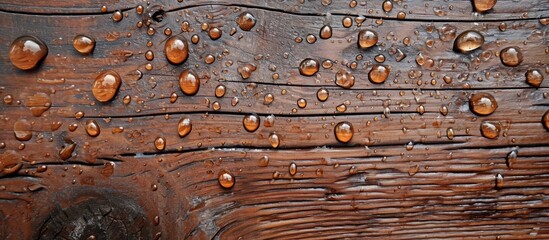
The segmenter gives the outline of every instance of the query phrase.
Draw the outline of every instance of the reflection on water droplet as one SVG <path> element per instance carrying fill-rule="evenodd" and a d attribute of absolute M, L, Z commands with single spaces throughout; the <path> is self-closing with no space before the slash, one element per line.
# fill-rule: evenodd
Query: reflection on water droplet
<path fill-rule="evenodd" d="M 246 115 L 243 119 L 243 125 L 245 129 L 249 132 L 253 132 L 257 130 L 260 124 L 260 119 L 258 115 L 256 114 L 248 114 L 250 115 Z"/>
<path fill-rule="evenodd" d="M 14 124 L 13 130 L 14 132 L 15 138 L 20 141 L 27 141 L 31 139 L 32 137 L 32 126 L 30 122 L 25 119 L 18 119 Z"/>
<path fill-rule="evenodd" d="M 313 59 L 307 58 L 300 63 L 299 70 L 300 74 L 306 76 L 311 76 L 317 73 L 319 70 L 320 65 L 318 61 Z"/>
<path fill-rule="evenodd" d="M 48 53 L 48 49 L 46 45 L 43 41 L 38 38 L 31 36 L 21 36 L 13 41 L 10 46 L 9 57 L 13 65 L 18 68 L 22 70 L 29 70 L 34 68 L 46 57 Z"/>
<path fill-rule="evenodd" d="M 251 13 L 247 12 L 244 12 L 240 14 L 237 20 L 237 23 L 240 28 L 241 29 L 245 31 L 249 31 L 254 27 L 256 23 L 256 19 Z"/>
<path fill-rule="evenodd" d="M 500 55 L 500 59 L 501 61 L 505 66 L 514 67 L 518 66 L 523 60 L 522 52 L 517 48 L 519 47 L 508 47 L 501 50 Z"/>
<path fill-rule="evenodd" d="M 497 109 L 498 105 L 495 99 L 491 94 L 485 93 L 479 93 L 475 94 L 472 94 L 472 95 L 469 100 L 469 106 L 472 112 L 478 115 L 479 115 L 483 116 L 492 114 L 492 113 Z"/>
<path fill-rule="evenodd" d="M 84 55 L 88 55 L 89 54 L 94 50 L 95 44 L 95 39 L 92 38 L 84 35 L 77 35 L 73 40 L 73 46 L 75 50 Z"/>
<path fill-rule="evenodd" d="M 184 137 L 188 135 L 191 132 L 192 128 L 192 123 L 190 119 L 188 118 L 183 118 L 179 121 L 178 126 L 178 132 L 179 136 L 183 138 Z"/>
<path fill-rule="evenodd" d="M 334 129 L 334 133 L 337 140 L 343 143 L 347 143 L 348 142 L 352 139 L 354 132 L 353 125 L 349 122 L 345 121 L 337 124 Z"/>
<path fill-rule="evenodd" d="M 484 123 L 483 121 L 480 127 L 480 128 L 482 136 L 483 136 L 490 139 L 494 139 L 498 138 L 501 130 L 501 127 L 499 123 L 494 123 L 485 121 Z"/>
<path fill-rule="evenodd" d="M 161 137 L 157 137 L 154 142 L 154 147 L 155 145 L 156 150 L 161 151 L 165 150 L 166 142 L 165 138 Z"/>
<path fill-rule="evenodd" d="M 182 71 L 179 77 L 179 86 L 183 93 L 189 96 L 195 95 L 198 91 L 200 86 L 200 80 L 198 76 L 193 70 L 189 69 L 184 69 L 186 70 Z"/>
<path fill-rule="evenodd" d="M 100 128 L 96 121 L 94 120 L 88 120 L 86 123 L 85 127 L 86 131 L 89 136 L 94 137 L 98 136 L 100 133 Z"/>
<path fill-rule="evenodd" d="M 359 48 L 363 49 L 367 49 L 377 44 L 378 40 L 378 36 L 376 32 L 371 30 L 365 29 L 367 30 L 362 30 L 359 32 L 358 39 L 358 44 Z"/>
<path fill-rule="evenodd" d="M 189 48 L 187 40 L 185 38 L 178 36 L 173 36 L 166 41 L 164 49 L 164 52 L 168 61 L 173 64 L 177 65 L 182 63 L 186 61 L 188 57 Z"/>
<path fill-rule="evenodd" d="M 463 32 L 458 36 L 454 42 L 454 51 L 460 52 L 463 53 L 467 53 L 479 48 L 483 45 L 484 41 L 484 36 L 477 31 L 473 30 L 468 30 Z"/>
<path fill-rule="evenodd" d="M 235 177 L 228 170 L 224 169 L 220 171 L 218 177 L 218 181 L 220 185 L 221 186 L 226 189 L 228 189 L 232 188 L 235 184 Z"/>
<path fill-rule="evenodd" d="M 112 70 L 108 70 L 104 72 L 97 76 L 92 86 L 92 92 L 95 98 L 100 102 L 107 102 L 113 99 L 117 92 L 121 84 L 121 79 L 120 75 L 116 72 Z"/>

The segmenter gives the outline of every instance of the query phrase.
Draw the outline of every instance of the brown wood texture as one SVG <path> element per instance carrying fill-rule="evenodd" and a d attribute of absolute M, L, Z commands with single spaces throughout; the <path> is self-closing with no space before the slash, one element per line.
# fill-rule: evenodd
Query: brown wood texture
<path fill-rule="evenodd" d="M 0 239 L 438 239 L 549 239 L 549 128 L 544 128 L 542 117 L 549 109 L 549 81 L 534 88 L 525 81 L 526 71 L 535 69 L 549 79 L 549 0 L 499 0 L 490 12 L 476 13 L 470 0 L 392 1 L 393 9 L 385 13 L 382 1 L 182 1 L 5 1 L 0 2 L 0 124 Z M 35 69 L 25 71 L 15 68 L 8 55 L 12 41 L 23 35 L 36 36 L 48 46 L 48 55 Z M 456 35 L 472 29 L 484 35 L 484 45 L 468 54 L 453 51 L 454 38 L 444 40 L 440 29 L 449 25 L 456 28 Z M 112 69 L 121 75 L 121 87 L 112 101 L 101 103 L 92 94 L 92 85 L 98 74 Z M 164 53 L 167 30 L 189 41 L 189 57 L 182 65 L 169 64 Z M 490 93 L 497 102 L 497 110 L 486 117 L 471 112 L 470 96 L 481 93 Z M 179 87 L 178 74 L 190 67 L 200 76 L 200 89 L 195 96 L 186 96 Z M 81 33 L 97 40 L 92 54 L 83 56 L 73 48 L 73 38 Z M 373 48 L 362 50 L 357 45 L 358 32 L 366 28 L 377 32 L 380 41 Z M 500 51 L 507 47 L 519 48 L 524 60 L 514 68 L 502 64 Z M 369 81 L 368 74 L 376 63 L 391 68 L 387 80 L 380 85 Z M 340 121 L 353 124 L 353 139 L 346 143 L 338 141 L 333 130 Z M 306 58 L 316 59 L 322 66 L 314 76 L 300 75 L 299 64 Z M 243 31 L 235 21 L 242 12 L 249 12 L 258 20 L 251 31 Z M 335 84 L 336 74 L 344 69 L 355 77 L 354 86 L 347 90 Z M 256 132 L 248 132 L 242 125 L 246 114 L 257 114 L 262 122 Z M 481 124 L 487 121 L 500 127 L 499 136 L 493 140 L 482 135 Z M 193 130 L 185 137 L 178 136 L 178 121 L 189 117 Z M 233 188 L 222 188 L 218 175 L 228 171 L 235 179 Z M 14 131 L 23 123 L 33 135 L 28 140 L 15 137 Z M 94 119 L 101 129 L 95 138 L 86 133 L 86 122 Z M 257 67 L 246 80 L 239 73 L 239 68 L 251 63 Z M 332 37 L 322 40 L 318 33 L 324 25 L 332 26 Z M 219 40 L 210 38 L 207 30 L 215 27 L 223 31 Z M 320 87 L 329 90 L 329 98 L 323 102 L 316 97 Z M 221 97 L 214 96 L 218 85 L 225 85 L 226 93 Z M 117 23 L 112 17 L 115 10 L 121 10 L 124 18 Z M 154 146 L 158 137 L 166 141 L 163 151 Z M 73 153 L 63 158 L 59 152 L 73 145 Z M 281 140 L 276 149 L 269 139 L 273 133 Z M 345 17 L 352 18 L 352 27 L 342 26 Z M 151 62 L 144 56 L 149 49 L 155 55 Z M 270 104 L 264 101 L 269 93 L 275 98 Z M 306 99 L 306 107 L 297 106 L 300 98 Z M 200 37 L 197 44 L 190 43 L 193 35 Z M 139 5 L 145 8 L 141 15 L 135 10 Z M 316 37 L 314 43 L 307 43 L 311 35 Z M 345 104 L 345 112 L 336 109 Z"/>

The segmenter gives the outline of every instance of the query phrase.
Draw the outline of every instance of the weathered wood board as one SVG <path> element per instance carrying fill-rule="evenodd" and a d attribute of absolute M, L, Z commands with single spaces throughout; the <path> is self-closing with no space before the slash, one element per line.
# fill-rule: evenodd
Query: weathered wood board
<path fill-rule="evenodd" d="M 201 1 L 4 1 L 0 2 L 0 122 L 0 239 L 438 239 L 549 239 L 549 80 L 535 87 L 526 80 L 529 71 L 549 79 L 549 0 L 500 0 L 487 12 L 475 11 L 472 0 L 396 1 Z M 31 70 L 18 69 L 10 53 L 14 41 L 20 36 L 34 36 L 48 48 L 47 56 Z M 92 90 L 97 77 L 108 70 L 118 73 L 122 82 L 113 99 L 101 102 Z M 166 60 L 165 46 L 174 37 L 187 40 L 188 58 L 179 65 Z M 482 35 L 484 42 L 477 49 L 463 53 L 454 44 L 467 29 Z M 197 94 L 186 95 L 179 85 L 180 73 L 190 68 L 200 80 Z M 73 39 L 79 34 L 95 39 L 94 51 L 84 56 L 73 47 Z M 489 94 L 495 104 L 486 115 L 475 111 L 473 97 Z M 376 45 L 363 50 L 357 43 L 361 30 L 371 30 L 379 36 Z M 390 70 L 383 83 L 375 83 L 369 73 L 378 65 Z M 519 65 L 511 67 L 505 52 L 510 46 L 521 54 Z M 300 66 L 305 59 L 313 59 L 320 65 L 309 77 Z M 252 14 L 256 22 L 248 32 L 238 19 L 242 13 Z M 257 130 L 247 130 L 242 122 L 251 115 L 260 119 Z M 347 143 L 341 132 L 339 123 L 352 124 L 352 138 Z M 192 130 L 182 138 L 178 125 L 184 118 L 192 123 Z M 342 74 L 355 82 L 346 88 L 337 83 Z M 330 25 L 330 36 L 323 39 L 321 29 Z M 100 130 L 89 132 L 91 119 Z M 325 90 L 327 100 L 318 94 Z"/>

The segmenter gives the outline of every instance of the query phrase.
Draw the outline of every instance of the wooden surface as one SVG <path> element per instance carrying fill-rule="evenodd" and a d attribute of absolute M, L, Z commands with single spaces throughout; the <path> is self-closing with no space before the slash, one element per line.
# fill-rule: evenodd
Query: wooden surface
<path fill-rule="evenodd" d="M 499 0 L 492 10 L 482 14 L 474 12 L 471 1 L 394 1 L 392 11 L 385 13 L 381 1 L 340 1 L 207 1 L 109 1 L 4 1 L 0 3 L 0 95 L 4 100 L 0 106 L 0 239 L 158 239 L 389 239 L 549 239 L 549 132 L 542 124 L 542 117 L 549 108 L 549 83 L 546 79 L 538 89 L 525 83 L 525 72 L 535 68 L 549 79 L 549 0 Z M 35 36 L 45 42 L 50 52 L 35 70 L 25 71 L 13 67 L 8 54 L 11 42 L 23 35 Z M 452 51 L 454 40 L 442 41 L 438 30 L 446 25 L 457 27 L 457 34 L 470 29 L 479 31 L 486 40 L 480 49 L 465 54 Z M 95 99 L 91 89 L 95 78 L 106 69 L 118 72 L 123 82 L 114 100 L 103 104 Z M 167 37 L 164 29 L 189 40 L 189 58 L 181 66 L 168 63 L 163 51 Z M 470 109 L 469 98 L 476 93 L 490 93 L 499 106 L 491 116 L 477 116 Z M 200 89 L 195 96 L 185 96 L 178 86 L 179 73 L 190 67 L 201 77 Z M 380 53 L 386 58 L 382 64 L 391 68 L 388 79 L 380 85 L 369 82 L 368 74 Z M 73 48 L 72 39 L 80 33 L 96 39 L 94 53 L 84 57 Z M 299 63 L 307 58 L 334 63 L 311 77 L 299 74 Z M 503 65 L 498 53 L 509 46 L 518 47 L 525 58 L 516 68 Z M 362 28 L 377 31 L 379 43 L 366 51 L 357 47 L 357 36 Z M 339 142 L 334 135 L 335 124 L 346 121 L 352 124 L 355 132 L 350 143 Z M 355 85 L 348 90 L 335 85 L 335 74 L 343 68 L 355 77 Z M 242 31 L 235 20 L 243 11 L 253 14 L 258 21 L 251 31 Z M 255 133 L 244 130 L 242 119 L 253 112 L 261 118 L 261 125 Z M 23 121 L 31 125 L 32 139 L 24 141 L 14 137 L 14 127 Z M 489 140 L 480 131 L 483 121 L 501 126 L 499 137 Z M 181 118 L 191 118 L 192 132 L 182 139 L 176 128 Z M 236 179 L 233 187 L 225 190 L 218 181 L 218 175 L 227 170 Z M 201 27 L 204 22 L 223 31 L 221 38 L 213 41 Z M 39 96 L 52 103 L 41 115 L 31 110 Z M 95 120 L 102 131 L 96 138 L 86 134 L 86 121 Z M 252 63 L 258 68 L 243 80 L 237 68 Z M 322 40 L 318 33 L 324 25 L 332 26 L 333 36 Z M 74 143 L 75 149 L 70 158 L 63 160 L 58 152 Z M 320 102 L 315 93 L 322 87 L 330 91 L 328 101 Z M 227 90 L 223 98 L 215 97 L 215 88 L 222 83 Z M 273 148 L 268 137 L 274 133 L 281 139 L 278 148 Z M 166 140 L 165 150 L 157 150 L 154 143 L 159 136 Z M 114 23 L 112 16 L 117 9 L 125 13 L 122 21 Z M 147 26 L 137 27 L 137 22 L 149 20 L 155 33 L 150 35 Z M 159 10 L 165 11 L 161 23 L 150 17 Z M 354 23 L 348 28 L 341 25 L 344 17 L 351 17 Z M 421 65 L 415 59 L 419 53 L 431 61 Z M 144 57 L 149 49 L 155 54 L 151 62 Z M 271 104 L 264 104 L 267 93 L 275 97 Z M 298 167 L 295 176 L 289 173 L 291 163 Z M 301 109 L 296 102 L 303 97 L 307 106 Z M 335 110 L 341 104 L 347 105 L 345 113 Z M 306 41 L 309 34 L 316 36 L 314 44 Z M 196 45 L 190 42 L 195 33 L 200 39 Z M 206 64 L 208 54 L 215 57 L 214 63 Z M 135 11 L 139 4 L 145 9 L 141 15 Z M 398 20 L 399 11 L 407 16 Z M 190 27 L 181 31 L 185 21 Z"/>

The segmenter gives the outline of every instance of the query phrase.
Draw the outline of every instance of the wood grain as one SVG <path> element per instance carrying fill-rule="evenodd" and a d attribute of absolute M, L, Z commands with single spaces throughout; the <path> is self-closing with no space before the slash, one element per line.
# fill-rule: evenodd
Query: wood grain
<path fill-rule="evenodd" d="M 0 2 L 0 95 L 4 100 L 0 107 L 0 239 L 111 239 L 130 238 L 153 239 L 420 239 L 549 239 L 549 133 L 540 120 L 549 107 L 547 80 L 537 89 L 525 83 L 526 70 L 536 69 L 549 78 L 548 1 L 498 1 L 493 10 L 483 14 L 473 12 L 471 1 L 394 1 L 394 10 L 384 13 L 381 0 L 369 1 L 331 1 L 246 1 L 236 4 L 229 1 L 162 1 L 147 3 L 139 1 L 106 2 L 10 1 Z M 33 35 L 46 42 L 50 53 L 37 69 L 25 72 L 14 67 L 8 56 L 11 41 L 22 35 Z M 465 55 L 452 50 L 454 41 L 443 41 L 438 30 L 445 25 L 457 27 L 457 34 L 470 29 L 479 31 L 486 40 L 481 48 Z M 113 100 L 103 104 L 94 98 L 91 88 L 96 77 L 105 70 L 114 70 L 122 76 L 122 86 Z M 181 65 L 169 64 L 163 52 L 167 30 L 190 41 L 189 59 Z M 499 104 L 494 114 L 479 117 L 470 110 L 469 97 L 476 93 L 491 93 Z M 197 72 L 201 80 L 199 93 L 186 97 L 178 87 L 178 75 L 188 67 Z M 525 58 L 518 67 L 507 67 L 501 63 L 499 52 L 509 46 L 518 47 Z M 72 39 L 80 33 L 96 39 L 94 53 L 84 57 L 73 48 Z M 333 62 L 311 77 L 300 75 L 298 66 L 304 58 Z M 356 44 L 359 30 L 372 29 L 380 35 L 377 46 L 361 51 Z M 339 143 L 334 134 L 334 125 L 345 120 L 353 125 L 354 135 L 349 143 Z M 383 64 L 392 70 L 384 84 L 372 84 L 367 75 L 374 64 Z M 355 85 L 348 90 L 335 85 L 335 74 L 342 69 L 355 76 Z M 258 20 L 252 31 L 242 31 L 235 20 L 243 12 L 251 12 Z M 32 138 L 26 141 L 14 138 L 14 126 L 23 120 L 31 125 Z M 480 126 L 483 122 L 497 123 L 502 128 L 496 140 L 483 137 Z M 245 131 L 242 121 L 246 113 L 259 115 L 262 124 L 256 132 Z M 37 97 L 47 96 L 52 105 L 38 117 L 30 109 Z M 219 185 L 218 174 L 227 170 L 236 178 L 234 187 L 226 190 Z M 178 135 L 177 124 L 183 117 L 192 120 L 192 132 L 183 138 Z M 222 38 L 213 41 L 201 27 L 205 23 L 222 31 Z M 86 121 L 95 120 L 102 131 L 96 138 L 86 134 Z M 250 63 L 258 67 L 244 80 L 237 68 Z M 76 146 L 70 158 L 63 160 L 58 152 L 72 143 Z M 332 38 L 322 40 L 318 33 L 325 24 L 333 28 Z M 315 96 L 320 87 L 329 90 L 329 99 L 323 103 Z M 123 10 L 124 20 L 115 23 L 111 17 L 114 10 Z M 165 150 L 157 150 L 154 143 L 159 136 L 166 140 Z M 268 139 L 274 132 L 280 139 L 280 145 L 274 149 Z M 222 98 L 213 94 L 220 84 L 228 89 Z M 421 65 L 415 60 L 419 53 L 433 62 Z M 354 25 L 348 29 L 341 24 L 345 17 L 351 17 Z M 165 11 L 159 23 L 151 17 L 158 10 Z M 275 101 L 266 105 L 264 96 L 272 93 Z M 139 28 L 137 22 L 149 20 L 153 35 L 145 24 Z M 148 49 L 155 54 L 151 62 L 144 57 Z M 300 108 L 296 101 L 305 98 L 308 106 Z M 291 163 L 298 167 L 295 176 L 289 173 Z M 135 12 L 138 5 L 146 7 L 142 15 Z M 197 44 L 190 43 L 193 34 L 201 38 Z M 376 63 L 376 55 L 384 55 L 384 63 Z M 316 37 L 315 43 L 307 43 L 308 34 Z M 208 54 L 215 58 L 214 63 L 206 64 Z M 343 113 L 335 109 L 342 104 L 347 108 Z M 516 152 L 518 158 L 509 160 L 511 152 Z M 397 20 L 398 11 L 408 16 Z M 407 55 L 401 60 L 396 50 Z M 272 126 L 264 123 L 274 117 Z M 498 175 L 504 181 L 497 185 Z M 190 27 L 181 29 L 185 21 Z"/>

